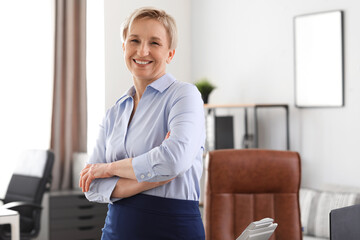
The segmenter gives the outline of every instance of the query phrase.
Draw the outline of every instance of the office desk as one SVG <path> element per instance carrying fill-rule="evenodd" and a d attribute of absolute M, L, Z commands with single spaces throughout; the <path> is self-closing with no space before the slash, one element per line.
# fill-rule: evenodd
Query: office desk
<path fill-rule="evenodd" d="M 11 226 L 11 239 L 14 240 L 19 240 L 20 238 L 19 216 L 18 212 L 0 207 L 0 224 L 10 224 Z"/>

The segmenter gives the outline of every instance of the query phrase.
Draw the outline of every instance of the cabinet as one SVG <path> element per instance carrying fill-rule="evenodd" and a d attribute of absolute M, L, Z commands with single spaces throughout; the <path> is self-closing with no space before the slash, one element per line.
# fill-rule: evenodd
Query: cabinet
<path fill-rule="evenodd" d="M 60 191 L 58 192 L 53 192 L 47 193 L 43 200 L 43 206 L 44 206 L 40 233 L 37 239 L 46 240 L 91 240 L 97 240 L 101 238 L 101 230 L 104 225 L 107 209 L 107 204 L 101 204 L 89 202 L 85 197 L 83 193 L 79 191 Z"/>

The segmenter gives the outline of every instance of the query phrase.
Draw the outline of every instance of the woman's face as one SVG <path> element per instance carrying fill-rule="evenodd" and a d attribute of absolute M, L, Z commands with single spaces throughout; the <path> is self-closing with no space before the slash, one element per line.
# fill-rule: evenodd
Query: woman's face
<path fill-rule="evenodd" d="M 165 28 L 159 21 L 152 19 L 140 19 L 134 21 L 129 29 L 128 34 L 123 45 L 124 56 L 127 67 L 132 74 L 135 80 L 145 81 L 148 84 L 159 78 L 166 73 L 166 64 L 170 63 L 176 50 L 169 50 L 169 39 Z"/>

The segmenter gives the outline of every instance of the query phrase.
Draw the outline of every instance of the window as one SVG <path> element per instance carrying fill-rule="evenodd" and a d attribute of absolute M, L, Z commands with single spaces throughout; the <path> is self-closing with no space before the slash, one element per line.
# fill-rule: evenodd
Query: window
<path fill-rule="evenodd" d="M 87 60 L 87 89 L 88 123 L 88 153 L 91 154 L 96 141 L 100 124 L 105 113 L 105 55 L 104 48 L 105 50 L 104 39 L 104 1 L 88 1 L 87 4 L 87 40 Z"/>
<path fill-rule="evenodd" d="M 0 43 L 0 109 L 1 113 L 0 124 L 0 144 L 1 148 L 0 169 L 0 198 L 4 195 L 18 156 L 23 149 L 48 149 L 50 145 L 52 99 L 54 38 L 54 2 L 47 0 L 13 0 L 11 1 L 0 1 L 0 30 L 1 34 Z"/>

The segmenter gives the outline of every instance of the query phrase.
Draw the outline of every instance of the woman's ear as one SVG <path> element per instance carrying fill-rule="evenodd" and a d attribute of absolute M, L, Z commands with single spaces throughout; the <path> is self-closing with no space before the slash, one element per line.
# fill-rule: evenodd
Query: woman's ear
<path fill-rule="evenodd" d="M 166 61 L 167 64 L 169 64 L 173 58 L 175 54 L 175 50 L 170 50 L 169 53 L 169 55 Z"/>
<path fill-rule="evenodd" d="M 125 50 L 125 42 L 123 42 L 122 45 L 123 53 Z"/>

